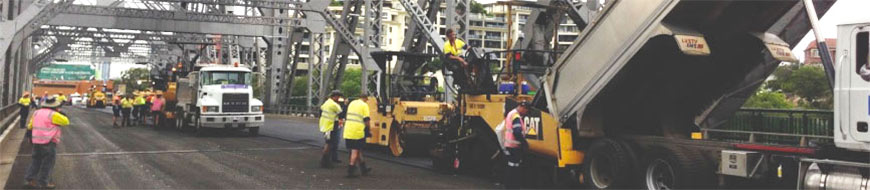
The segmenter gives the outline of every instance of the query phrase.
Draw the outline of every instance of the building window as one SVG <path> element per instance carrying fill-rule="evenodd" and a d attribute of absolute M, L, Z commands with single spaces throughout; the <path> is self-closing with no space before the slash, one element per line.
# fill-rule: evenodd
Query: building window
<path fill-rule="evenodd" d="M 810 51 L 811 57 L 815 58 L 819 58 L 820 57 L 818 51 L 818 50 L 816 47 L 815 49 L 811 49 L 811 53 Z"/>

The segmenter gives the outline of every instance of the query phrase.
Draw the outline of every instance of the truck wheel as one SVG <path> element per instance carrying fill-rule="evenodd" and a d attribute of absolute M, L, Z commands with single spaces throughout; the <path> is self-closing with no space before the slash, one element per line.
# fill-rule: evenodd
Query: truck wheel
<path fill-rule="evenodd" d="M 635 158 L 632 155 L 631 150 L 616 140 L 610 139 L 600 139 L 593 143 L 589 148 L 582 169 L 583 177 L 582 181 L 584 186 L 591 189 L 620 189 L 629 188 L 630 180 L 635 179 L 631 176 L 634 169 Z"/>
<path fill-rule="evenodd" d="M 173 114 L 175 114 L 176 118 L 174 122 L 174 128 L 178 131 L 183 131 L 183 130 L 185 126 L 185 122 L 186 118 L 183 112 L 177 111 Z"/>
<path fill-rule="evenodd" d="M 248 132 L 250 136 L 254 136 L 254 137 L 258 136 L 260 127 L 254 127 L 252 128 L 248 128 Z"/>
<path fill-rule="evenodd" d="M 648 189 L 694 189 L 705 188 L 714 184 L 708 174 L 713 171 L 707 167 L 706 161 L 700 153 L 694 150 L 693 150 L 670 145 L 662 147 L 654 147 L 648 151 L 643 172 L 644 176 L 644 186 Z"/>
<path fill-rule="evenodd" d="M 196 118 L 194 121 L 194 126 L 195 124 L 194 131 L 195 129 L 194 135 L 198 137 L 203 137 L 205 134 L 205 130 L 202 126 L 200 122 L 199 116 L 196 116 Z"/>

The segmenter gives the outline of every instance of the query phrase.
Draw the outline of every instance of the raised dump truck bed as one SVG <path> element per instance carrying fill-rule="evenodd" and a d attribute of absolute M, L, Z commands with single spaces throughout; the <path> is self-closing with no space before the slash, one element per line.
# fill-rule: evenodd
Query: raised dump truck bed
<path fill-rule="evenodd" d="M 692 126 L 714 126 L 731 116 L 781 61 L 796 61 L 790 52 L 790 46 L 797 43 L 809 29 L 800 1 L 703 1 L 649 0 L 645 1 L 614 1 L 609 3 L 595 21 L 585 28 L 576 42 L 570 46 L 546 75 L 545 90 L 546 102 L 541 101 L 561 123 L 576 125 L 585 136 L 603 136 L 605 131 L 688 137 L 688 130 L 697 128 Z M 819 1 L 818 12 L 824 13 L 835 1 Z"/>

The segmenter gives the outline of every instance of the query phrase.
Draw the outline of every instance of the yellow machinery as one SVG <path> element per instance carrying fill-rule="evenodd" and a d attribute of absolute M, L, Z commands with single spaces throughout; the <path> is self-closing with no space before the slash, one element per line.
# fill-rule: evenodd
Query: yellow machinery
<path fill-rule="evenodd" d="M 459 87 L 456 108 L 444 113 L 444 120 L 438 121 L 437 143 L 431 151 L 433 158 L 433 164 L 437 169 L 468 171 L 487 175 L 505 165 L 497 133 L 497 126 L 503 122 L 506 114 L 515 108 L 520 101 L 533 101 L 534 95 L 529 87 L 525 85 L 521 72 L 507 64 L 501 71 L 491 71 L 489 66 L 499 62 L 487 56 L 481 51 L 472 51 L 465 60 L 475 67 L 476 73 L 470 74 L 465 71 L 472 70 L 449 65 L 446 67 L 458 76 L 454 82 Z M 527 133 L 526 138 L 529 144 L 529 151 L 553 166 L 557 168 L 572 168 L 582 163 L 584 153 L 574 147 L 572 129 L 561 127 L 562 125 L 548 113 L 539 109 L 532 107 L 527 115 L 523 117 Z M 524 50 L 514 50 L 505 52 L 489 52 L 492 53 L 519 53 Z"/>
<path fill-rule="evenodd" d="M 107 104 L 107 98 L 105 93 L 100 90 L 94 90 L 93 89 L 89 95 L 87 106 L 89 108 L 105 108 Z"/>
<path fill-rule="evenodd" d="M 391 153 L 395 156 L 402 156 L 410 145 L 414 149 L 426 149 L 434 144 L 434 137 L 438 127 L 437 123 L 443 119 L 442 113 L 448 110 L 452 110 L 452 105 L 436 100 L 438 95 L 436 79 L 422 75 L 428 72 L 427 68 L 434 55 L 402 52 L 375 52 L 371 53 L 382 70 L 382 84 L 378 96 L 369 98 L 368 104 L 372 110 L 371 118 L 373 125 L 371 129 L 372 137 L 367 139 L 367 143 L 389 147 Z M 404 61 L 393 66 L 388 63 L 395 57 Z"/>

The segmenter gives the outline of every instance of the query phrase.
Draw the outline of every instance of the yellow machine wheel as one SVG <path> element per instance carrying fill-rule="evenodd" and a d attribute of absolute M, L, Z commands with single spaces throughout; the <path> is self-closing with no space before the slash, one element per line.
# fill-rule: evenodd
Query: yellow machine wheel
<path fill-rule="evenodd" d="M 402 126 L 395 123 L 394 122 L 393 126 L 390 131 L 389 146 L 389 148 L 393 156 L 401 156 L 404 152 L 404 132 L 402 132 Z"/>

